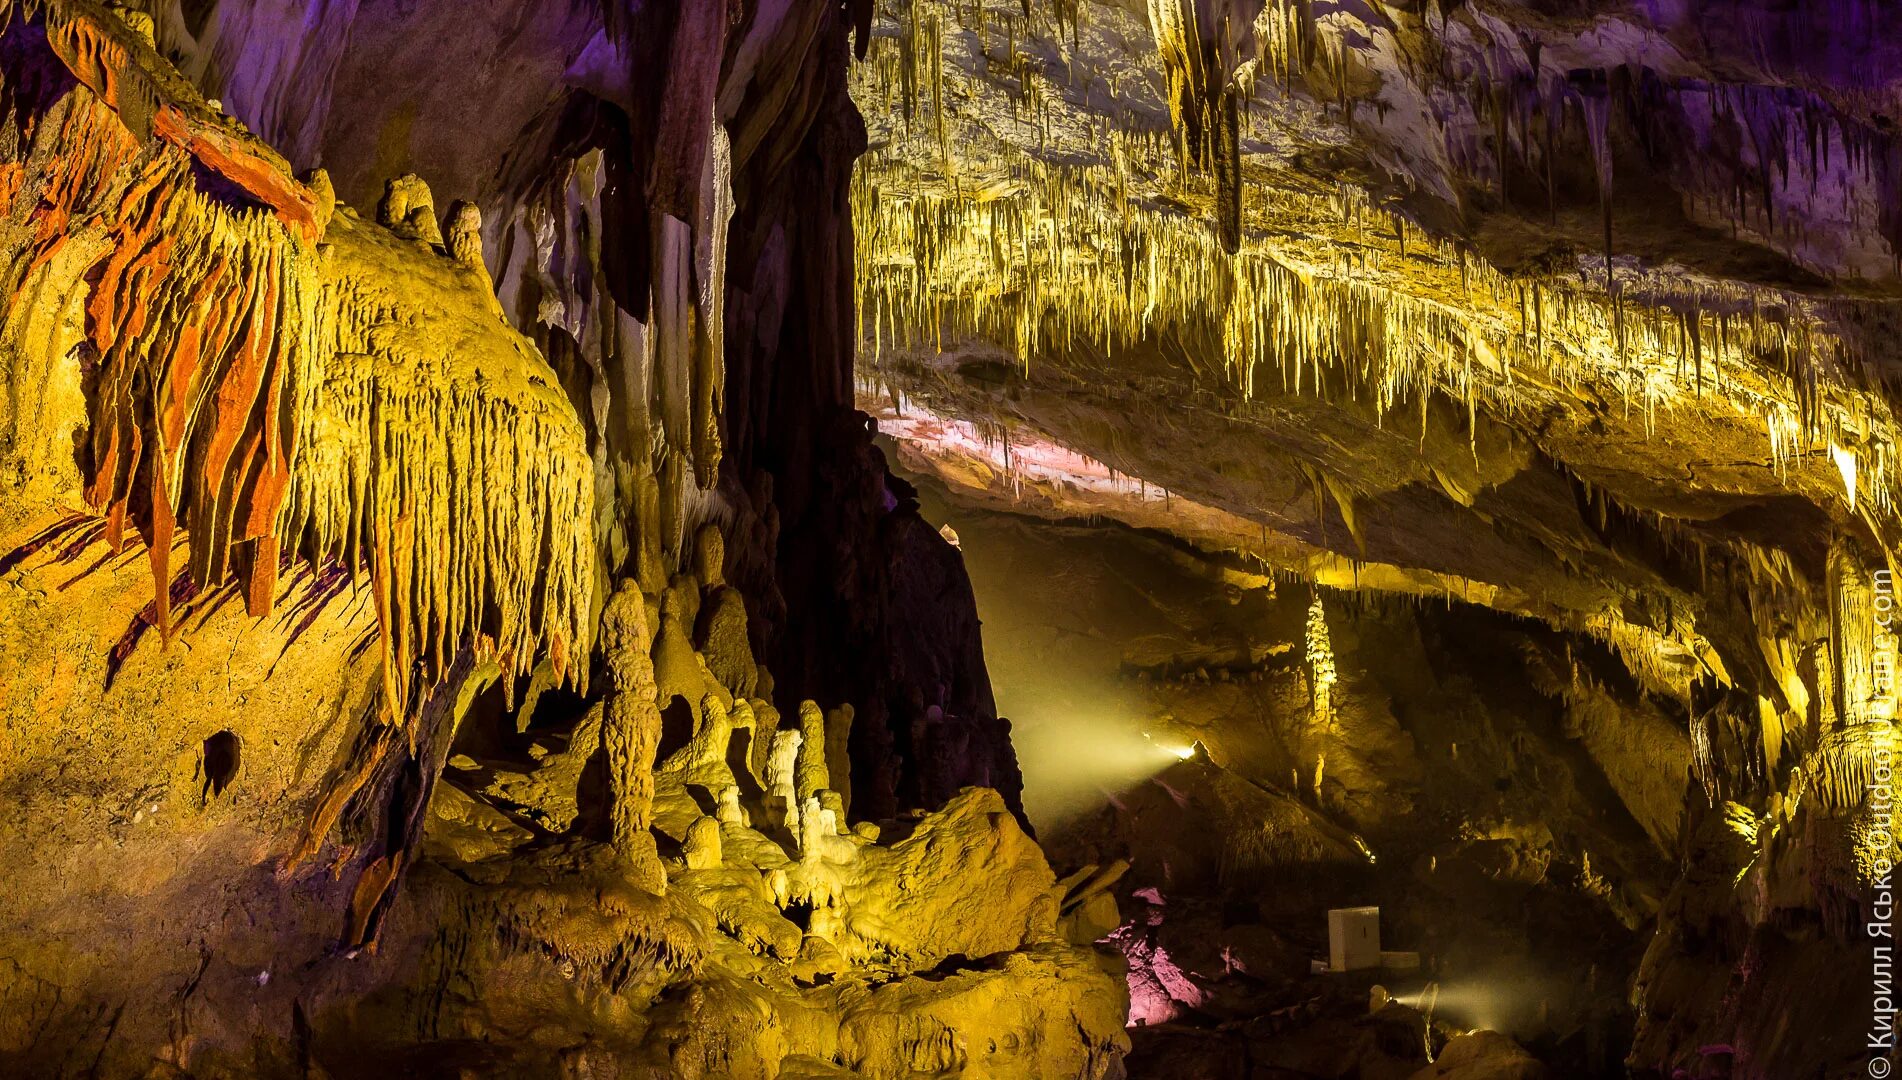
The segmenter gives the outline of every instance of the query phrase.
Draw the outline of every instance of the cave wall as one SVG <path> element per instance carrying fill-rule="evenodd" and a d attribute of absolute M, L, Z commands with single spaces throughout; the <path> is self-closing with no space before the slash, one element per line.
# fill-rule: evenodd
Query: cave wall
<path fill-rule="evenodd" d="M 1109 1074 L 1122 1056 L 1120 990 L 1055 928 L 1054 876 L 1014 821 L 1020 781 L 984 672 L 968 580 L 885 467 L 851 398 L 853 327 L 847 176 L 864 134 L 845 90 L 850 12 L 825 4 L 529 5 L 464 14 L 440 5 L 149 5 L 149 12 L 76 2 L 12 5 L 3 44 L 6 322 L 4 558 L 6 789 L 20 795 L 0 842 L 21 873 L 6 902 L 5 1066 L 33 1073 L 284 1075 L 460 1060 L 478 1069 L 639 1068 L 653 1074 L 761 1075 L 847 1065 L 878 1074 L 964 1046 L 947 1034 L 983 1022 L 1012 1032 L 979 1054 L 998 1075 Z M 470 764 L 458 727 L 531 715 L 506 759 Z M 763 750 L 797 732 L 822 753 L 780 797 Z M 1021 905 L 933 923 L 1005 879 Z M 895 894 L 888 877 L 934 875 L 945 850 L 966 860 L 922 892 Z M 692 739 L 663 743 L 661 708 L 689 710 Z M 757 760 L 724 760 L 735 727 L 746 730 Z M 701 805 L 749 784 L 743 806 Z"/>
<path fill-rule="evenodd" d="M 429 4 L 388 12 L 333 5 L 161 5 L 155 13 L 160 45 L 214 97 L 301 167 L 325 167 L 343 198 L 369 206 L 391 176 L 416 172 L 443 203 L 466 197 L 481 207 L 483 246 L 509 318 L 542 347 L 592 430 L 597 467 L 597 536 L 611 570 L 637 565 L 649 584 L 678 564 L 698 520 L 731 522 L 755 539 L 733 547 L 734 577 L 753 600 L 749 618 L 783 712 L 805 699 L 855 704 L 865 810 L 880 814 L 945 798 L 963 782 L 988 782 L 1018 800 L 1007 730 L 997 719 L 973 639 L 968 588 L 954 582 L 941 598 L 946 621 L 920 618 L 904 588 L 913 563 L 945 561 L 902 498 L 887 495 L 883 468 L 851 395 L 856 326 L 847 187 L 865 133 L 845 88 L 851 45 L 848 11 L 825 4 L 764 4 L 709 14 L 699 6 L 566 4 L 487 7 L 477 21 Z M 714 110 L 716 132 L 677 114 L 694 108 Z M 691 292 L 692 329 L 671 312 Z M 940 778 L 921 781 L 925 760 Z"/>

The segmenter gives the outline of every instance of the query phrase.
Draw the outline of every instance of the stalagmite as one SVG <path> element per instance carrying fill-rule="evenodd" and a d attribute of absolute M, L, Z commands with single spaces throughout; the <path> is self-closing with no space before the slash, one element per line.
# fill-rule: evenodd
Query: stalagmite
<path fill-rule="evenodd" d="M 482 242 L 482 218 L 480 209 L 474 202 L 460 201 L 452 206 L 447 243 L 448 253 L 452 258 L 477 272 L 492 291 L 493 287 L 484 258 Z"/>
<path fill-rule="evenodd" d="M 757 723 L 749 703 L 742 699 L 733 701 L 730 709 L 721 695 L 711 693 L 702 698 L 699 723 L 687 745 L 670 755 L 659 767 L 659 772 L 682 775 L 688 781 L 716 791 L 732 784 L 735 779 L 727 762 L 727 751 L 733 732 L 738 729 L 753 730 Z"/>
<path fill-rule="evenodd" d="M 824 714 L 815 702 L 808 700 L 801 702 L 799 712 L 799 740 L 794 767 L 794 791 L 802 807 L 822 791 L 830 787 L 826 756 L 827 738 Z"/>
<path fill-rule="evenodd" d="M 690 828 L 683 846 L 683 854 L 688 870 L 717 870 L 723 866 L 722 842 L 719 821 L 712 817 L 701 816 Z"/>
<path fill-rule="evenodd" d="M 1886 791 L 1895 713 L 1896 373 L 1902 136 L 1891 130 L 1902 22 L 1878 3 L 1348 4 L 1295 0 L 724 0 L 556 5 L 143 3 L 0 0 L 0 772 L 15 795 L 0 818 L 0 1057 L 22 1075 L 284 1075 L 436 1063 L 503 1075 L 1112 1077 L 1295 1064 L 1320 1076 L 1539 1071 L 1504 1034 L 1445 1036 L 1449 1023 L 1521 1031 L 1552 1074 L 1807 1075 L 1860 1058 L 1852 971 L 1900 847 Z M 1402 952 L 1365 959 L 1443 980 L 1363 1009 L 1308 958 L 1325 904 L 1386 902 Z M 1495 963 L 1524 953 L 1537 992 L 1502 995 Z"/>
<path fill-rule="evenodd" d="M 304 179 L 304 183 L 310 192 L 312 197 L 315 220 L 320 223 L 317 235 L 320 240 L 322 236 L 322 226 L 326 226 L 333 216 L 337 205 L 337 198 L 333 182 L 327 170 L 320 167 L 311 169 Z"/>
<path fill-rule="evenodd" d="M 696 620 L 696 644 L 706 662 L 707 670 L 736 697 L 749 698 L 758 690 L 759 672 L 749 640 L 749 623 L 744 599 L 739 590 L 724 583 L 724 539 L 717 525 L 707 523 L 696 532 L 693 556 L 694 576 L 705 591 L 695 596 L 690 589 L 679 598 L 683 605 L 690 602 L 698 605 L 697 613 L 687 616 Z"/>
<path fill-rule="evenodd" d="M 603 729 L 610 787 L 612 843 L 622 856 L 641 869 L 659 866 L 650 827 L 654 787 L 653 772 L 662 723 L 650 654 L 651 636 L 647 625 L 645 600 L 635 582 L 623 581 L 607 604 L 602 617 L 601 642 L 609 682 Z M 644 885 L 653 880 L 651 874 L 636 881 Z"/>
<path fill-rule="evenodd" d="M 1309 606 L 1306 626 L 1306 656 L 1309 672 L 1310 697 L 1313 722 L 1317 728 L 1324 730 L 1332 726 L 1333 718 L 1332 690 L 1337 678 L 1332 647 L 1322 600 L 1317 592 Z M 1317 764 L 1315 784 L 1319 786 L 1319 768 Z"/>
<path fill-rule="evenodd" d="M 725 538 L 718 525 L 710 522 L 702 525 L 695 535 L 692 566 L 694 575 L 703 589 L 710 590 L 726 585 L 725 572 Z"/>
<path fill-rule="evenodd" d="M 766 772 L 766 797 L 769 816 L 777 824 L 781 824 L 798 836 L 800 799 L 797 792 L 796 765 L 801 749 L 802 736 L 799 730 L 787 729 L 774 732 Z"/>
<path fill-rule="evenodd" d="M 699 724 L 699 703 L 709 695 L 721 698 L 723 706 L 733 696 L 709 671 L 706 661 L 695 649 L 687 628 L 683 624 L 683 607 L 688 601 L 681 591 L 670 586 L 663 595 L 659 603 L 660 614 L 652 657 L 661 700 L 670 702 L 677 697 L 685 700 L 694 710 Z"/>
<path fill-rule="evenodd" d="M 839 836 L 840 830 L 834 813 L 823 806 L 817 797 L 804 800 L 800 808 L 799 838 L 801 859 L 810 864 L 829 857 L 834 859 L 849 858 L 856 853 L 856 846 Z"/>
<path fill-rule="evenodd" d="M 436 216 L 432 194 L 426 182 L 411 172 L 388 180 L 384 195 L 377 208 L 378 223 L 401 235 L 435 248 L 443 247 L 443 239 Z"/>
<path fill-rule="evenodd" d="M 740 804 L 740 794 L 738 786 L 730 785 L 721 789 L 718 796 L 718 806 L 715 816 L 720 823 L 746 826 L 750 826 L 750 820 L 744 809 Z"/>

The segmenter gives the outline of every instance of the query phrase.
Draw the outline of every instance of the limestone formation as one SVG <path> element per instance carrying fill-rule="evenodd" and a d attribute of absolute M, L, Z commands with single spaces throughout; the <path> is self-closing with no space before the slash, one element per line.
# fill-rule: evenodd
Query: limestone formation
<path fill-rule="evenodd" d="M 471 778 L 470 783 L 492 805 L 506 807 L 518 817 L 553 833 L 564 833 L 572 829 L 582 814 L 582 781 L 590 763 L 602 750 L 607 707 L 598 705 L 586 711 L 567 736 L 535 741 L 527 751 L 534 766 L 523 772 L 500 772 L 484 785 Z M 449 763 L 458 772 L 481 773 L 481 763 L 464 759 Z"/>
<path fill-rule="evenodd" d="M 1060 931 L 1065 940 L 1078 944 L 1090 944 L 1108 937 L 1123 922 L 1112 887 L 1130 870 L 1130 862 L 1120 859 L 1107 867 L 1088 865 L 1057 882 L 1053 893 L 1059 898 Z"/>
<path fill-rule="evenodd" d="M 1255 42 L 1254 23 L 1265 4 L 1260 0 L 1216 0 L 1212 3 L 1192 0 L 1148 0 L 1148 17 L 1169 83 L 1169 103 L 1181 166 L 1213 172 L 1217 178 L 1217 230 L 1222 248 L 1233 255 L 1241 241 L 1241 171 L 1239 110 L 1244 88 L 1237 84 L 1243 62 L 1251 60 Z"/>
<path fill-rule="evenodd" d="M 687 834 L 683 848 L 687 868 L 691 870 L 719 869 L 722 864 L 722 850 L 720 822 L 714 818 L 703 816 L 697 820 Z"/>
<path fill-rule="evenodd" d="M 728 760 L 729 747 L 734 730 L 754 731 L 757 723 L 749 703 L 737 699 L 729 709 L 718 694 L 709 694 L 702 699 L 698 722 L 687 744 L 660 763 L 658 772 L 678 775 L 715 793 L 736 783 Z"/>
<path fill-rule="evenodd" d="M 614 847 L 635 864 L 652 864 L 656 858 L 650 829 L 655 759 L 661 732 L 658 696 L 650 654 L 652 636 L 647 625 L 645 600 L 635 582 L 622 581 L 608 602 L 602 617 L 601 644 L 609 682 L 602 733 L 607 759 L 611 805 L 611 834 Z"/>
<path fill-rule="evenodd" d="M 390 178 L 377 208 L 377 222 L 400 235 L 434 248 L 442 248 L 443 241 L 430 189 L 424 180 L 412 173 Z"/>
<path fill-rule="evenodd" d="M 827 711 L 825 718 L 825 762 L 828 784 L 837 794 L 840 802 L 839 821 L 846 822 L 852 800 L 852 764 L 850 754 L 850 736 L 855 713 L 851 703 L 846 703 Z"/>
<path fill-rule="evenodd" d="M 808 700 L 801 703 L 799 711 L 799 737 L 793 770 L 793 781 L 795 793 L 802 806 L 830 787 L 827 757 L 827 734 L 824 714 L 815 702 Z"/>
<path fill-rule="evenodd" d="M 798 796 L 796 764 L 803 745 L 803 733 L 798 730 L 779 730 L 772 734 L 771 752 L 765 772 L 767 801 L 769 816 L 776 824 L 783 824 L 796 835 L 799 828 L 799 810 L 801 803 Z"/>
<path fill-rule="evenodd" d="M 811 864 L 823 861 L 837 863 L 849 862 L 858 856 L 859 847 L 851 840 L 841 836 L 842 830 L 835 811 L 825 806 L 819 798 L 810 798 L 801 805 L 799 816 L 799 850 L 802 861 Z"/>
<path fill-rule="evenodd" d="M 1318 592 L 1308 610 L 1306 637 L 1312 716 L 1317 728 L 1325 729 L 1331 725 L 1333 714 L 1332 694 L 1337 677 L 1325 609 Z M 1314 783 L 1318 789 L 1320 781 L 1320 767 L 1316 766 Z"/>
<path fill-rule="evenodd" d="M 488 273 L 482 249 L 482 218 L 479 206 L 472 202 L 460 201 L 452 207 L 447 238 L 447 251 L 452 258 L 478 272 L 487 281 Z"/>
<path fill-rule="evenodd" d="M 0 0 L 0 867 L 0 1074 L 97 1078 L 374 1075 L 872 1077 L 1866 1075 L 1868 986 L 1884 986 L 1880 922 L 1902 842 L 1889 797 L 1896 711 L 1897 327 L 1902 325 L 1902 9 L 1868 0 L 1335 4 L 1295 0 L 721 0 L 366 4 Z M 1329 910 L 1382 903 L 1376 976 L 1315 972 Z"/>
<path fill-rule="evenodd" d="M 313 168 L 305 175 L 304 182 L 312 195 L 317 236 L 321 239 L 337 207 L 337 197 L 334 184 L 327 170 L 320 168 Z"/>
<path fill-rule="evenodd" d="M 750 820 L 744 809 L 739 803 L 739 787 L 730 785 L 719 790 L 716 818 L 723 824 L 750 825 Z"/>
<path fill-rule="evenodd" d="M 720 585 L 713 589 L 699 611 L 697 640 L 700 652 L 705 655 L 707 670 L 718 683 L 737 697 L 750 697 L 758 690 L 758 671 L 748 639 L 746 606 L 738 589 Z"/>
<path fill-rule="evenodd" d="M 724 709 L 730 707 L 734 695 L 712 675 L 705 657 L 696 651 L 683 618 L 683 602 L 673 589 L 662 596 L 652 655 L 660 702 L 669 703 L 679 698 L 695 712 L 696 731 L 705 721 L 701 703 L 709 697 L 716 698 Z"/>
<path fill-rule="evenodd" d="M 712 590 L 726 585 L 725 572 L 726 551 L 724 534 L 716 524 L 710 522 L 702 525 L 696 533 L 692 566 L 694 575 L 704 589 Z"/>

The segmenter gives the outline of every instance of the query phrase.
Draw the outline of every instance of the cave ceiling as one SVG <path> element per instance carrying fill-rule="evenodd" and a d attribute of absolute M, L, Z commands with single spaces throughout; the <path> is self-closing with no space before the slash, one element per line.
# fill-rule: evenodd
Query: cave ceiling
<path fill-rule="evenodd" d="M 1615 639 L 1659 687 L 1744 680 L 1772 694 L 1778 596 L 1801 597 L 1822 580 L 1831 537 L 1848 537 L 1880 559 L 1894 546 L 1897 219 L 1891 12 L 1871 4 L 1370 3 L 1085 0 L 1074 4 L 954 3 L 883 4 L 853 84 L 871 139 L 853 182 L 863 403 L 908 438 L 901 453 L 1018 493 L 1038 482 L 943 438 L 943 425 L 974 421 L 979 443 L 1055 444 L 1129 480 L 1124 497 L 1046 483 L 1050 513 L 1108 515 L 1191 534 L 1316 579 L 1485 603 Z"/>

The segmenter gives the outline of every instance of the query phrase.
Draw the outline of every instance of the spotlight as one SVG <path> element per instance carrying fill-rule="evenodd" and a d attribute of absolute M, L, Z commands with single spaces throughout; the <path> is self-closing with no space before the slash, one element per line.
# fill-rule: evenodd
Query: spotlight
<path fill-rule="evenodd" d="M 1181 760 L 1190 760 L 1197 756 L 1200 746 L 1199 742 L 1185 746 L 1181 745 L 1171 745 L 1167 743 L 1156 741 L 1150 732 L 1142 731 L 1142 738 L 1151 742 L 1157 751 Z"/>

